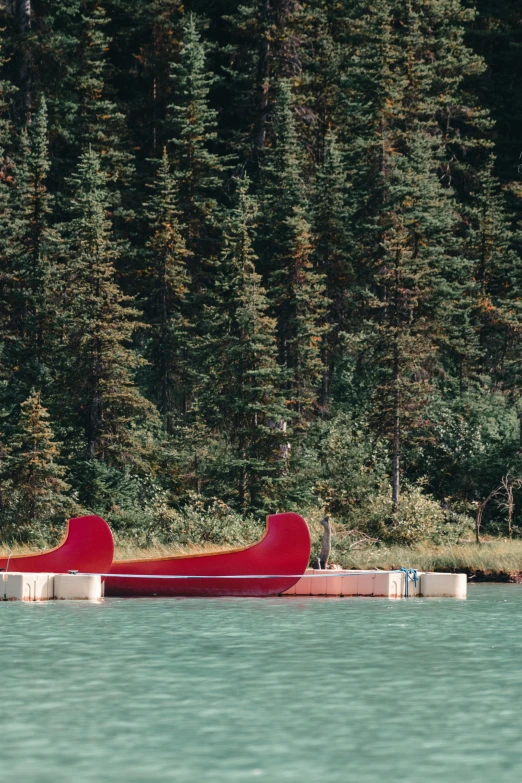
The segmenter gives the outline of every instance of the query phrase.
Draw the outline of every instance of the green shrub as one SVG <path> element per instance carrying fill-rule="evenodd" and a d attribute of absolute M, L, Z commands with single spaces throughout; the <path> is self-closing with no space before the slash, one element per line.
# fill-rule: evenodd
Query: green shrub
<path fill-rule="evenodd" d="M 265 525 L 252 517 L 244 517 L 219 500 L 206 501 L 196 498 L 192 503 L 179 509 L 170 508 L 165 504 L 159 504 L 144 512 L 122 510 L 110 514 L 108 519 L 118 539 L 132 539 L 138 546 L 169 545 L 185 546 L 194 545 L 246 545 L 260 538 Z"/>
<path fill-rule="evenodd" d="M 413 487 L 404 490 L 401 496 L 398 514 L 394 514 L 391 498 L 391 491 L 384 494 L 379 494 L 369 499 L 367 506 L 368 521 L 366 527 L 368 533 L 384 543 L 409 545 L 424 541 L 430 540 L 436 529 L 444 524 L 444 513 L 440 505 L 434 500 L 428 496 L 418 487 Z"/>

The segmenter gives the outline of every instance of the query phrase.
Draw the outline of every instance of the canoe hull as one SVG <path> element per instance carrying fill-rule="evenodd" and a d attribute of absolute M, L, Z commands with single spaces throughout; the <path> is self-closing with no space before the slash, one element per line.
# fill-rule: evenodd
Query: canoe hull
<path fill-rule="evenodd" d="M 265 536 L 253 546 L 227 552 L 168 558 L 113 562 L 111 574 L 122 574 L 126 576 L 110 576 L 106 578 L 105 591 L 106 596 L 134 597 L 171 596 L 217 597 L 224 596 L 264 597 L 284 592 L 294 585 L 307 567 L 310 554 L 310 535 L 306 523 L 302 517 L 292 512 L 268 516 Z M 166 579 L 165 576 L 203 576 L 205 579 Z M 244 576 L 251 575 L 255 578 L 236 578 Z M 158 578 L 138 578 L 145 575 Z M 278 578 L 265 578 L 272 575 Z"/>
<path fill-rule="evenodd" d="M 100 516 L 89 515 L 70 519 L 67 524 L 67 530 L 63 542 L 53 550 L 36 554 L 10 557 L 8 562 L 8 558 L 0 558 L 0 570 L 8 567 L 8 571 L 39 573 L 39 572 L 62 573 L 72 570 L 93 573 L 107 573 L 113 561 L 114 546 L 112 534 L 108 525 Z"/>

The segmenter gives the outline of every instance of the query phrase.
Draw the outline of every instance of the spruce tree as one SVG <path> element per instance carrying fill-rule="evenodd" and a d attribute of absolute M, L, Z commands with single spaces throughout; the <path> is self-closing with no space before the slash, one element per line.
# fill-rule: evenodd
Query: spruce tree
<path fill-rule="evenodd" d="M 521 296 L 522 288 L 521 243 L 520 229 L 508 215 L 506 197 L 494 173 L 495 161 L 493 155 L 475 181 L 475 189 L 466 211 L 469 222 L 466 248 L 468 257 L 473 267 L 478 289 L 473 324 L 478 337 L 477 364 L 483 374 L 508 392 L 517 409 L 520 422 L 520 442 L 522 445 L 522 412 L 520 408 L 520 388 L 522 380 L 519 361 L 522 314 Z"/>
<path fill-rule="evenodd" d="M 322 404 L 326 405 L 329 394 L 329 387 L 336 362 L 339 358 L 341 351 L 340 343 L 343 335 L 349 327 L 349 322 L 355 278 L 351 253 L 351 221 L 352 217 L 347 201 L 347 184 L 342 156 L 337 143 L 336 135 L 333 129 L 329 127 L 324 144 L 324 158 L 317 171 L 312 204 L 314 247 L 314 255 L 317 267 L 325 276 L 327 295 L 329 302 L 328 320 L 331 325 L 331 331 L 324 341 L 323 357 L 324 373 L 322 396 Z"/>
<path fill-rule="evenodd" d="M 143 457 L 143 441 L 139 436 L 147 417 L 154 418 L 154 411 L 135 386 L 133 376 L 141 361 L 129 345 L 133 334 L 139 324 L 136 319 L 137 311 L 129 306 L 130 297 L 123 294 L 116 280 L 115 264 L 125 249 L 114 237 L 111 221 L 107 214 L 108 199 L 107 176 L 101 169 L 99 156 L 90 148 L 81 156 L 77 171 L 70 181 L 73 192 L 70 221 L 63 228 L 65 248 L 63 310 L 64 358 L 63 372 L 70 395 L 70 411 L 74 425 L 81 427 L 85 458 L 99 460 L 117 466 L 128 464 L 139 465 Z"/>
<path fill-rule="evenodd" d="M 295 0 L 248 0 L 231 8 L 226 8 L 224 19 L 228 24 L 226 40 L 222 48 L 226 55 L 226 64 L 224 68 L 228 77 L 225 87 L 227 91 L 224 108 L 227 123 L 232 125 L 232 138 L 241 157 L 253 155 L 256 162 L 262 161 L 264 147 L 266 143 L 270 114 L 275 101 L 276 86 L 281 79 L 289 78 L 296 81 L 301 77 L 306 49 L 310 44 L 307 27 L 308 17 L 307 8 Z M 234 110 L 231 117 L 226 115 L 229 108 Z"/>
<path fill-rule="evenodd" d="M 475 268 L 475 277 L 479 286 L 478 300 L 478 327 L 480 343 L 484 354 L 484 367 L 486 371 L 501 375 L 504 364 L 518 340 L 517 335 L 520 329 L 522 313 L 520 302 L 522 286 L 520 256 L 516 246 L 520 240 L 519 234 L 507 218 L 505 197 L 493 172 L 495 160 L 493 156 L 476 181 L 476 190 L 467 212 L 470 218 L 467 249 Z"/>
<path fill-rule="evenodd" d="M 16 87 L 16 91 L 13 95 L 12 108 L 18 125 L 23 127 L 30 121 L 33 99 L 34 75 L 34 34 L 32 29 L 34 22 L 34 14 L 30 0 L 13 0 L 5 3 L 5 10 L 9 24 L 9 31 L 8 35 L 10 47 L 8 47 L 12 82 Z"/>
<path fill-rule="evenodd" d="M 172 156 L 175 175 L 177 179 L 181 217 L 186 245 L 191 254 L 190 272 L 197 290 L 201 286 L 209 263 L 217 254 L 217 195 L 223 172 L 223 164 L 213 148 L 217 137 L 216 126 L 217 120 L 216 111 L 209 106 L 209 93 L 215 78 L 207 70 L 205 46 L 197 29 L 195 16 L 189 13 L 184 31 L 179 61 L 172 64 L 171 71 L 173 102 L 169 107 L 168 121 L 171 131 Z"/>
<path fill-rule="evenodd" d="M 111 81 L 111 71 L 107 53 L 110 43 L 106 30 L 108 22 L 106 11 L 101 0 L 85 0 L 81 7 L 81 21 L 78 32 L 77 54 L 78 58 L 75 71 L 71 74 L 76 92 L 77 107 L 73 137 L 76 150 L 83 151 L 89 144 L 100 157 L 100 165 L 112 178 L 113 204 L 119 204 L 118 189 L 124 186 L 128 188 L 132 178 L 132 159 L 124 115 L 116 103 Z"/>
<path fill-rule="evenodd" d="M 144 4 L 138 0 L 131 4 L 125 0 L 110 0 L 108 7 L 110 22 L 108 29 L 117 56 L 112 58 L 115 79 L 120 88 L 120 96 L 125 102 L 130 119 L 129 131 L 132 135 L 134 147 L 140 160 L 161 156 L 161 152 L 170 137 L 166 121 L 167 109 L 172 97 L 172 81 L 170 77 L 170 65 L 179 54 L 182 33 L 183 5 L 182 0 L 153 0 Z"/>
<path fill-rule="evenodd" d="M 515 191 L 519 190 L 519 175 L 518 169 L 520 152 L 518 130 L 522 121 L 522 93 L 518 69 L 522 39 L 520 24 L 520 8 L 509 0 L 498 0 L 494 3 L 484 0 L 478 0 L 473 5 L 476 12 L 467 24 L 466 39 L 471 48 L 484 59 L 487 67 L 473 82 L 472 88 L 483 106 L 487 106 L 495 123 L 495 152 L 494 171 L 503 185 L 507 184 Z M 520 207 L 512 202 L 510 206 L 520 214 Z"/>
<path fill-rule="evenodd" d="M 3 531 L 19 539 L 25 537 L 40 523 L 49 522 L 54 518 L 63 516 L 71 510 L 74 501 L 68 496 L 70 485 L 64 480 L 65 468 L 57 462 L 60 455 L 60 444 L 55 441 L 49 419 L 49 413 L 42 404 L 40 393 L 33 389 L 28 398 L 21 404 L 19 420 L 9 443 L 9 456 L 6 469 L 3 476 L 4 492 L 6 499 L 5 521 L 10 522 L 11 531 Z"/>
<path fill-rule="evenodd" d="M 12 145 L 13 133 L 9 109 L 15 88 L 6 78 L 0 78 L 0 260 L 0 422 L 0 476 L 3 471 L 7 454 L 5 420 L 12 411 L 12 405 L 7 393 L 13 370 L 11 350 L 16 339 L 13 308 L 13 289 L 15 283 L 10 255 L 14 239 L 14 222 L 11 197 L 13 170 L 13 162 L 10 155 L 10 149 Z M 0 72 L 3 76 L 7 59 L 0 39 Z M 5 507 L 5 496 L 0 485 L 0 511 Z"/>
<path fill-rule="evenodd" d="M 389 437 L 392 445 L 392 478 L 394 508 L 399 509 L 400 461 L 404 439 L 411 438 L 422 419 L 432 391 L 432 381 L 439 357 L 439 349 L 444 337 L 444 327 L 451 314 L 440 309 L 444 287 L 444 274 L 451 261 L 446 255 L 452 224 L 451 204 L 446 205 L 447 195 L 429 169 L 431 149 L 421 135 L 416 144 L 411 145 L 407 156 L 388 160 L 386 190 L 383 212 L 377 219 L 378 251 L 365 259 L 371 263 L 373 280 L 368 299 L 369 308 L 373 311 L 372 326 L 369 330 L 367 346 L 377 369 L 377 382 L 374 395 L 372 416 L 378 429 Z"/>
<path fill-rule="evenodd" d="M 372 412 L 377 431 L 387 435 L 391 443 L 393 499 L 396 511 L 399 503 L 400 460 L 405 442 L 410 443 L 425 414 L 437 368 L 452 345 L 456 322 L 467 323 L 473 302 L 473 286 L 468 283 L 472 271 L 456 241 L 458 225 L 454 194 L 449 184 L 464 171 L 458 156 L 467 144 L 469 153 L 475 141 L 458 138 L 456 124 L 450 118 L 459 100 L 463 74 L 474 72 L 481 64 L 464 48 L 462 22 L 467 14 L 456 4 L 442 6 L 425 0 L 413 3 L 390 0 L 376 8 L 363 3 L 350 14 L 355 35 L 344 81 L 347 120 L 345 141 L 351 181 L 351 207 L 354 211 L 354 266 L 357 272 L 356 285 L 361 293 L 353 314 L 363 329 L 353 328 L 363 339 L 366 374 L 374 389 Z M 480 129 L 482 114 L 476 110 L 476 128 Z M 476 348 L 460 344 L 461 353 Z M 441 117 L 449 118 L 444 127 L 439 124 Z"/>
<path fill-rule="evenodd" d="M 322 341 L 327 328 L 325 321 L 327 302 L 324 276 L 314 268 L 313 262 L 311 228 L 308 219 L 308 206 L 301 172 L 299 142 L 296 131 L 290 86 L 284 79 L 278 86 L 276 107 L 273 114 L 272 129 L 272 147 L 266 151 L 261 190 L 262 227 L 261 234 L 263 266 L 269 282 L 269 294 L 277 320 L 280 363 L 288 372 L 287 399 L 301 422 L 311 415 L 323 373 Z"/>
<path fill-rule="evenodd" d="M 22 327 L 27 351 L 38 363 L 44 360 L 44 342 L 46 338 L 52 304 L 51 300 L 53 255 L 56 251 L 56 236 L 50 225 L 51 201 L 46 184 L 50 167 L 47 127 L 47 109 L 45 100 L 42 96 L 39 107 L 28 129 L 24 158 L 21 167 L 18 201 L 22 211 L 20 218 L 19 245 L 20 256 L 18 260 L 18 266 L 24 285 L 25 302 L 23 308 L 25 322 Z"/>
<path fill-rule="evenodd" d="M 55 250 L 55 238 L 50 226 L 50 198 L 46 185 L 49 168 L 46 104 L 43 97 L 28 129 L 22 133 L 21 142 L 22 149 L 15 168 L 8 207 L 10 240 L 5 249 L 4 267 L 7 304 L 6 311 L 9 336 L 5 348 L 5 360 L 10 369 L 6 390 L 6 400 L 10 400 L 13 415 L 35 384 L 46 384 L 49 372 L 49 353 L 54 321 L 53 308 L 52 255 Z"/>
<path fill-rule="evenodd" d="M 168 432 L 172 429 L 173 415 L 186 412 L 188 403 L 188 358 L 191 330 L 186 310 L 189 278 L 186 269 L 188 252 L 185 246 L 177 201 L 177 188 L 165 149 L 150 196 L 146 205 L 150 236 L 147 246 L 147 270 L 149 290 L 145 312 L 150 329 L 146 329 L 146 355 L 150 362 L 150 368 L 148 372 L 152 398 L 157 404 Z"/>
<path fill-rule="evenodd" d="M 270 500 L 274 501 L 284 465 L 282 454 L 284 432 L 276 425 L 287 416 L 281 386 L 282 375 L 277 361 L 276 322 L 268 314 L 268 301 L 256 267 L 257 259 L 252 245 L 255 216 L 255 206 L 248 194 L 248 182 L 246 178 L 238 182 L 236 204 L 228 211 L 224 230 L 224 242 L 216 285 L 214 306 L 206 308 L 207 333 L 205 346 L 207 377 L 201 399 L 209 424 L 225 435 L 232 448 L 230 471 L 234 479 L 234 495 L 242 510 L 270 508 Z"/>

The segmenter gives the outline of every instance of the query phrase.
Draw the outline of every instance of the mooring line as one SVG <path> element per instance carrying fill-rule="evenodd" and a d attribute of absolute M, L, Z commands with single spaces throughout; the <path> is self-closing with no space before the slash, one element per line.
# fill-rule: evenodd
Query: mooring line
<path fill-rule="evenodd" d="M 98 576 L 106 578 L 157 579 L 268 579 L 306 578 L 345 577 L 367 575 L 404 573 L 407 582 L 411 579 L 416 586 L 418 577 L 416 569 L 410 569 L 402 568 L 389 571 L 361 571 L 348 573 L 341 571 L 336 571 L 332 570 L 327 572 L 310 574 L 305 573 L 297 574 L 270 574 L 222 575 L 168 575 L 116 573 L 101 573 L 69 571 L 70 574 L 76 574 L 82 576 Z"/>

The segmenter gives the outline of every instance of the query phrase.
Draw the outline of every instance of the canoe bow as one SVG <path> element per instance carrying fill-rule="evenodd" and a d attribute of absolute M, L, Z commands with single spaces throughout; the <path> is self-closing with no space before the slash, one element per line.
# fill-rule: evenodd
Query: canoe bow
<path fill-rule="evenodd" d="M 14 556 L 7 558 L 0 558 L 0 569 L 7 569 L 12 572 L 38 572 L 63 573 L 74 569 L 82 572 L 101 573 L 108 572 L 113 561 L 114 545 L 111 531 L 105 520 L 95 514 L 70 519 L 67 524 L 66 534 L 61 544 L 48 551 L 34 554 Z"/>

